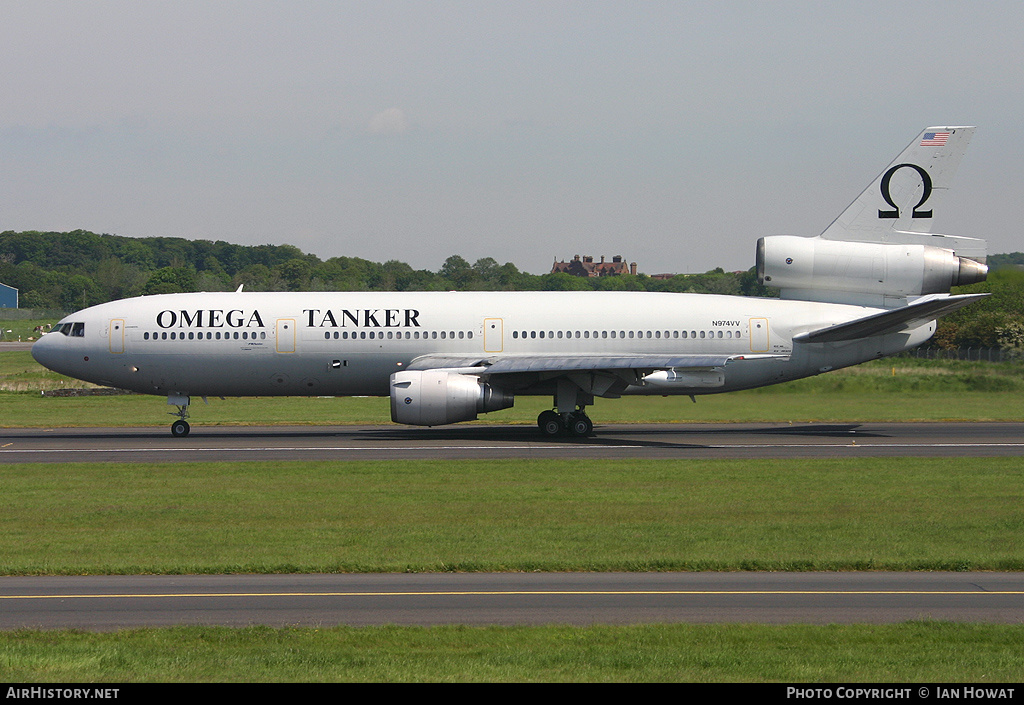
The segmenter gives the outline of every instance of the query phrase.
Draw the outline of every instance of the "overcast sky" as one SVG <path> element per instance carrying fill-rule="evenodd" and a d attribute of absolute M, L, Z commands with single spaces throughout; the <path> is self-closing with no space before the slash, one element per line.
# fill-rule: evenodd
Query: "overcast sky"
<path fill-rule="evenodd" d="M 936 216 L 936 231 L 986 238 L 991 253 L 1023 251 L 1019 209 L 1024 196 L 1024 59 L 1024 2 L 760 2 L 456 0 L 70 2 L 0 0 L 0 230 L 85 230 L 129 236 L 175 236 L 250 244 L 293 244 L 322 258 L 346 255 L 437 270 L 450 254 L 507 261 L 536 274 L 575 254 L 622 255 L 648 274 L 752 267 L 756 237 L 773 234 L 817 235 L 926 125 L 979 125 L 952 192 Z"/>

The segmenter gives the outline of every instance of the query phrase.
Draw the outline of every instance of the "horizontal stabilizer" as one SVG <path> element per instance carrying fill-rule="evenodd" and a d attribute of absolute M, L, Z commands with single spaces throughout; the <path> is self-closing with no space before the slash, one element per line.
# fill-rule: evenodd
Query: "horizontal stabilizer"
<path fill-rule="evenodd" d="M 793 340 L 800 343 L 826 343 L 846 341 L 900 332 L 911 329 L 950 313 L 989 294 L 967 294 L 922 299 L 910 305 L 795 336 Z"/>

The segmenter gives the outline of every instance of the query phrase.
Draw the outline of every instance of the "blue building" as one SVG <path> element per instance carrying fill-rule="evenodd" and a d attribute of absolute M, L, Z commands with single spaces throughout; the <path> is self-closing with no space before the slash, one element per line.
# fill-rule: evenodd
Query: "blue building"
<path fill-rule="evenodd" d="M 0 308 L 18 308 L 18 289 L 0 283 Z"/>

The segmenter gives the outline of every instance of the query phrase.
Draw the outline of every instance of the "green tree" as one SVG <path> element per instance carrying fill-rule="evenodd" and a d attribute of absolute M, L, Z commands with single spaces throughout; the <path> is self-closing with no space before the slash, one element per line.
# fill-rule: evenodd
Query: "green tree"
<path fill-rule="evenodd" d="M 458 255 L 450 255 L 445 261 L 438 273 L 442 277 L 450 282 L 457 289 L 467 289 L 476 278 L 476 274 L 466 259 Z"/>
<path fill-rule="evenodd" d="M 189 267 L 168 267 L 160 268 L 151 274 L 143 289 L 143 294 L 149 295 L 169 293 L 192 292 L 197 290 L 195 278 L 195 271 Z"/>
<path fill-rule="evenodd" d="M 541 286 L 542 290 L 551 291 L 585 291 L 593 289 L 588 279 L 589 278 L 579 277 L 565 273 L 551 273 L 541 276 Z"/>
<path fill-rule="evenodd" d="M 60 308 L 69 309 L 79 309 L 94 305 L 103 301 L 103 295 L 93 280 L 85 275 L 75 274 L 64 278 L 60 286 L 58 296 L 58 303 Z"/>
<path fill-rule="evenodd" d="M 311 274 L 312 268 L 310 263 L 305 258 L 292 258 L 274 267 L 273 271 L 280 279 L 284 281 L 289 291 L 299 291 L 305 289 Z"/>

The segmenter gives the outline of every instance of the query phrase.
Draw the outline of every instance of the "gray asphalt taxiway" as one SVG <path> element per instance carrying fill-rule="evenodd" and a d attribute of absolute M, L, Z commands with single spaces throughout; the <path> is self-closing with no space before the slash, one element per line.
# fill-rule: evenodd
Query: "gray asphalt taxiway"
<path fill-rule="evenodd" d="M 194 425 L 190 436 L 173 439 L 166 427 L 106 428 L 0 429 L 0 463 L 31 462 L 61 463 L 85 461 L 124 462 L 184 462 L 272 460 L 374 460 L 500 458 L 562 458 L 578 460 L 592 458 L 770 458 L 959 457 L 1024 456 L 1024 423 L 779 423 L 771 424 L 703 424 L 601 425 L 590 438 L 544 439 L 534 426 L 465 425 L 436 428 L 412 428 L 393 426 L 302 426 L 238 427 Z"/>
<path fill-rule="evenodd" d="M 280 626 L 485 624 L 506 625 L 567 624 L 710 623 L 738 622 L 824 624 L 829 623 L 890 623 L 919 619 L 988 623 L 1024 623 L 1024 575 L 1009 573 L 542 573 L 470 574 L 412 574 L 0 577 L 0 628 L 71 628 L 99 630 L 172 625 Z"/>

